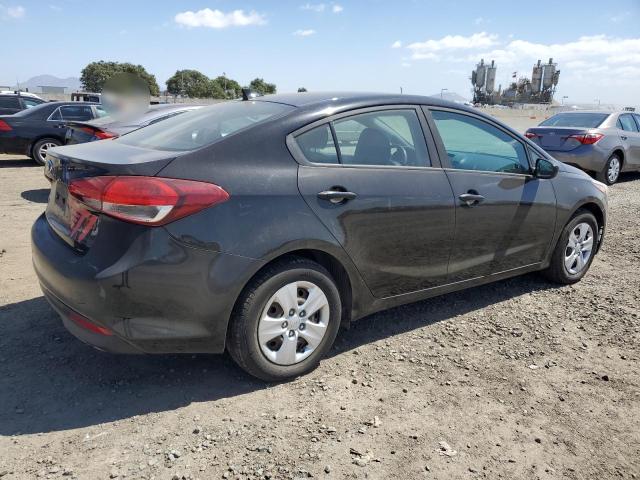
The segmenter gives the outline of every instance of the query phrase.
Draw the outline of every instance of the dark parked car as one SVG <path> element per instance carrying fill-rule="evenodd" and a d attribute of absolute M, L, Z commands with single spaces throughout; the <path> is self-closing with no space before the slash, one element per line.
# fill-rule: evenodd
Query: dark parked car
<path fill-rule="evenodd" d="M 552 281 L 568 284 L 583 278 L 601 244 L 606 224 L 607 187 L 579 170 L 559 162 L 508 127 L 476 110 L 430 97 L 362 94 L 298 94 L 267 96 L 250 101 L 227 102 L 189 112 L 107 142 L 94 142 L 57 148 L 50 151 L 54 180 L 46 212 L 33 224 L 33 262 L 44 293 L 72 334 L 100 349 L 115 352 L 229 352 L 241 367 L 261 379 L 278 380 L 300 375 L 314 368 L 331 346 L 340 326 L 379 310 L 541 269 Z"/>
<path fill-rule="evenodd" d="M 200 108 L 202 105 L 174 104 L 163 104 L 161 105 L 151 105 L 145 113 L 129 118 L 120 118 L 109 116 L 83 122 L 67 122 L 66 145 L 117 137 L 129 132 L 167 119 L 188 111 Z"/>
<path fill-rule="evenodd" d="M 39 164 L 44 165 L 47 152 L 50 148 L 64 144 L 67 127 L 66 122 L 76 120 L 87 120 L 106 115 L 106 111 L 99 105 L 91 103 L 69 102 L 49 102 L 24 110 L 12 115 L 0 115 L 0 153 L 27 155 Z"/>
<path fill-rule="evenodd" d="M 559 113 L 545 120 L 537 127 L 528 129 L 525 135 L 550 153 L 554 158 L 595 174 L 597 179 L 609 185 L 617 181 L 621 172 L 640 170 L 640 115 L 628 112 L 576 111 Z"/>
<path fill-rule="evenodd" d="M 34 95 L 29 94 L 7 93 L 0 93 L 0 115 L 11 115 L 26 109 L 31 108 L 46 102 L 42 99 Z"/>

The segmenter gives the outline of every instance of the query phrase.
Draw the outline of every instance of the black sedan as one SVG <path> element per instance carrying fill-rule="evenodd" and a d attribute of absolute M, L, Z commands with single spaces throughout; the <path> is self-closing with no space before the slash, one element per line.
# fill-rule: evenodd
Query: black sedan
<path fill-rule="evenodd" d="M 264 380 L 281 380 L 311 371 L 329 350 L 341 326 L 379 310 L 538 270 L 556 283 L 576 283 L 586 274 L 602 242 L 606 223 L 607 187 L 574 168 L 554 160 L 539 147 L 495 119 L 469 108 L 430 97 L 362 94 L 297 94 L 271 96 L 210 106 L 140 129 L 114 140 L 61 147 L 51 150 L 53 184 L 46 212 L 35 223 L 32 231 L 33 263 L 45 295 L 72 334 L 102 350 L 117 352 L 229 352 L 240 367 Z"/>
<path fill-rule="evenodd" d="M 47 151 L 51 148 L 64 144 L 67 129 L 66 122 L 71 121 L 85 121 L 106 115 L 106 111 L 99 104 L 80 102 L 52 102 L 40 104 L 12 115 L 0 115 L 0 153 L 27 155 L 41 165 L 45 164 Z"/>
<path fill-rule="evenodd" d="M 79 121 L 67 122 L 67 130 L 65 142 L 68 145 L 117 137 L 143 127 L 159 122 L 188 111 L 201 108 L 201 105 L 178 104 L 160 104 L 156 105 L 151 105 L 147 111 L 136 115 L 123 117 L 117 116 L 107 116 L 83 122 Z"/>

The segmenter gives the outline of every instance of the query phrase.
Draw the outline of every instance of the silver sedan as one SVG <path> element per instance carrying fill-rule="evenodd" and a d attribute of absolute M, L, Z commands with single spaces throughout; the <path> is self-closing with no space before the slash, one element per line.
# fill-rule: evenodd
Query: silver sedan
<path fill-rule="evenodd" d="M 576 112 L 561 112 L 545 120 L 537 127 L 528 129 L 525 135 L 543 148 L 556 159 L 594 173 L 599 180 L 609 185 L 617 181 L 621 172 L 640 170 L 640 115 L 632 112 L 574 111 Z"/>

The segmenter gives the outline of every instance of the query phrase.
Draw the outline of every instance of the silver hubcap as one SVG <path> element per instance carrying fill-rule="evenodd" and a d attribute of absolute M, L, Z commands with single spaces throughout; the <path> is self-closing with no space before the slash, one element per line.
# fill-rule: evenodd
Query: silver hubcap
<path fill-rule="evenodd" d="M 48 142 L 41 145 L 38 153 L 40 158 L 43 162 L 46 160 L 46 156 L 47 152 L 50 148 L 53 148 L 58 146 L 57 144 L 50 142 Z"/>
<path fill-rule="evenodd" d="M 593 231 L 590 225 L 586 223 L 579 223 L 573 230 L 570 235 L 565 251 L 565 267 L 568 273 L 574 275 L 580 273 L 586 266 L 592 254 L 594 238 Z"/>
<path fill-rule="evenodd" d="M 620 163 L 618 159 L 619 158 L 614 157 L 609 161 L 609 166 L 607 171 L 607 175 L 609 182 L 614 183 L 617 179 L 619 175 L 620 171 Z"/>
<path fill-rule="evenodd" d="M 328 300 L 321 288 L 311 282 L 303 281 L 297 281 L 286 285 L 281 288 L 270 298 L 262 312 L 258 325 L 258 339 L 262 353 L 271 361 L 279 365 L 293 365 L 307 358 L 320 345 L 327 331 L 330 313 Z"/>

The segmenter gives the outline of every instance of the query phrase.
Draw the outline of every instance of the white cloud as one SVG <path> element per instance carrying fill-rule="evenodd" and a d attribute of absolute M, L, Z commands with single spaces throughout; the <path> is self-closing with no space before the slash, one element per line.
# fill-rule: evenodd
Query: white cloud
<path fill-rule="evenodd" d="M 326 6 L 324 3 L 316 4 L 312 4 L 308 3 L 304 5 L 303 4 L 300 8 L 303 10 L 307 10 L 312 11 L 319 13 L 325 12 Z"/>
<path fill-rule="evenodd" d="M 489 47 L 497 44 L 498 35 L 488 34 L 485 32 L 480 32 L 467 37 L 459 35 L 449 35 L 437 40 L 431 39 L 421 42 L 416 42 L 408 45 L 407 47 L 412 53 L 411 58 L 415 60 L 422 59 L 437 59 L 440 53 L 449 53 L 456 50 L 471 50 Z"/>
<path fill-rule="evenodd" d="M 293 35 L 298 36 L 305 37 L 310 36 L 316 34 L 316 31 L 312 29 L 300 29 L 293 32 Z"/>
<path fill-rule="evenodd" d="M 19 19 L 24 18 L 26 13 L 26 9 L 22 6 L 18 5 L 14 6 L 5 6 L 0 3 L 0 16 L 4 19 Z"/>
<path fill-rule="evenodd" d="M 335 13 L 339 13 L 343 11 L 344 9 L 341 5 L 337 4 L 334 4 L 332 7 L 332 12 Z"/>
<path fill-rule="evenodd" d="M 57 12 L 62 11 L 62 7 L 58 6 L 60 5 L 50 4 L 49 7 L 52 10 Z"/>
<path fill-rule="evenodd" d="M 401 63 L 401 65 L 402 67 L 407 68 L 411 67 L 411 63 L 405 62 Z"/>
<path fill-rule="evenodd" d="M 205 27 L 219 29 L 236 26 L 262 25 L 266 23 L 266 19 L 264 15 L 253 11 L 246 13 L 242 10 L 236 10 L 226 13 L 219 10 L 213 10 L 206 8 L 196 12 L 190 11 L 181 12 L 175 15 L 174 19 L 177 24 L 189 27 Z"/>
<path fill-rule="evenodd" d="M 402 47 L 402 42 L 399 40 L 396 41 L 392 43 L 391 48 L 397 49 Z"/>
<path fill-rule="evenodd" d="M 480 25 L 488 22 L 484 17 L 478 17 L 474 19 L 474 24 L 476 25 Z"/>
<path fill-rule="evenodd" d="M 631 14 L 627 11 L 616 15 L 612 15 L 609 17 L 609 21 L 613 23 L 619 23 L 624 21 L 628 19 Z"/>

